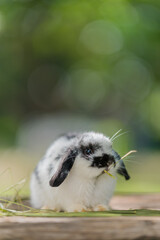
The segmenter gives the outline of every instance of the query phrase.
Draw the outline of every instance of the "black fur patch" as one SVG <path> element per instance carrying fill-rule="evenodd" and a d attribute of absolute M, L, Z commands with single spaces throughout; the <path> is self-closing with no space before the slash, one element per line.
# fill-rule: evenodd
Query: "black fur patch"
<path fill-rule="evenodd" d="M 72 150 L 69 153 L 66 157 L 67 158 L 62 159 L 62 162 L 61 162 L 59 167 L 57 171 L 51 179 L 49 183 L 51 187 L 57 187 L 64 181 L 72 167 L 76 157 L 78 154 L 78 150 L 76 149 Z"/>
<path fill-rule="evenodd" d="M 118 160 L 119 161 L 120 159 L 120 165 L 118 169 L 117 168 L 117 173 L 118 173 L 123 176 L 124 176 L 127 181 L 128 179 L 129 181 L 130 177 L 127 171 L 124 163 L 121 159 L 120 155 L 116 152 L 114 151 L 115 156 L 116 160 Z"/>
<path fill-rule="evenodd" d="M 97 151 L 97 150 L 102 148 L 98 143 L 96 144 L 91 144 L 91 143 L 87 145 L 82 145 L 80 146 L 80 150 L 83 156 L 88 159 L 88 155 L 86 154 L 86 150 L 89 149 L 91 150 L 91 154 L 92 154 L 96 153 L 94 152 Z"/>
<path fill-rule="evenodd" d="M 123 162 L 124 161 L 122 161 L 119 168 L 118 167 L 117 173 L 118 173 L 123 176 L 124 176 L 127 181 L 128 179 L 129 181 L 130 177 Z"/>
<path fill-rule="evenodd" d="M 115 160 L 113 156 L 106 154 L 105 154 L 101 157 L 94 157 L 93 161 L 91 165 L 91 167 L 95 167 L 100 168 L 109 167 L 113 162 L 115 166 Z"/>

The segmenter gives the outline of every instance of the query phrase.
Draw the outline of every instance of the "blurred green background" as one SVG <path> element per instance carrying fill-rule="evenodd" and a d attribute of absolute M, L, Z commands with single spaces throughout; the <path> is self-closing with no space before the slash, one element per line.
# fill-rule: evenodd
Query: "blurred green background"
<path fill-rule="evenodd" d="M 12 186 L 14 190 L 21 179 L 26 178 L 27 183 L 23 189 L 28 192 L 28 182 L 31 171 L 48 146 L 58 135 L 67 131 L 87 131 L 92 130 L 102 132 L 108 136 L 111 136 L 120 129 L 126 133 L 115 140 L 113 147 L 122 155 L 131 149 L 137 149 L 138 153 L 127 158 L 125 162 L 132 178 L 129 182 L 125 182 L 121 177 L 118 182 L 117 192 L 150 192 L 159 191 L 159 185 L 160 179 L 158 170 L 160 166 L 160 156 L 159 152 L 160 140 L 160 19 L 160 1 L 154 0 L 119 0 L 115 1 L 109 0 L 71 0 L 64 1 L 34 0 L 0 0 L 0 150 L 0 194 Z"/>

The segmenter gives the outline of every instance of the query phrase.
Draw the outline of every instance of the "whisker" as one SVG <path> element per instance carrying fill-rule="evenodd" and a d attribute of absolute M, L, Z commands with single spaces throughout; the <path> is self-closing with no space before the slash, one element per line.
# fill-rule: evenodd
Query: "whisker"
<path fill-rule="evenodd" d="M 112 140 L 118 133 L 122 131 L 122 129 L 120 129 L 110 138 L 111 142 Z"/>
<path fill-rule="evenodd" d="M 112 139 L 112 143 L 116 138 L 120 137 L 120 136 L 125 134 L 129 132 L 127 131 L 125 132 L 124 132 L 116 136 Z"/>

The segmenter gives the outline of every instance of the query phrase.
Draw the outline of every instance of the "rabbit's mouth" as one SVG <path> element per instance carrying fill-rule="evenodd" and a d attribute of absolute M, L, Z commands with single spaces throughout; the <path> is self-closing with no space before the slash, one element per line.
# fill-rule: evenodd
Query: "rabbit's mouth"
<path fill-rule="evenodd" d="M 111 164 L 104 169 L 106 170 L 103 170 L 103 174 L 104 173 L 107 171 L 108 173 L 111 169 L 112 168 L 116 166 L 115 162 L 113 165 L 113 163 Z"/>

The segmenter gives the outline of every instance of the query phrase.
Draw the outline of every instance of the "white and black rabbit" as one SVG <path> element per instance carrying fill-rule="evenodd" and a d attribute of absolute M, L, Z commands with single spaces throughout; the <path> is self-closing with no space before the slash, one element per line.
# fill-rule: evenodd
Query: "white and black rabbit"
<path fill-rule="evenodd" d="M 108 209 L 109 201 L 113 194 L 116 183 L 116 172 L 122 174 L 126 179 L 130 178 L 123 162 L 118 154 L 112 148 L 112 141 L 107 137 L 102 134 L 93 132 L 87 132 L 83 133 L 69 133 L 58 138 L 47 151 L 43 159 L 39 162 L 32 175 L 30 184 L 31 188 L 31 203 L 34 208 L 47 208 L 56 211 L 78 212 L 83 211 L 103 211 Z M 106 170 L 110 172 L 115 178 L 112 177 L 103 172 Z"/>

